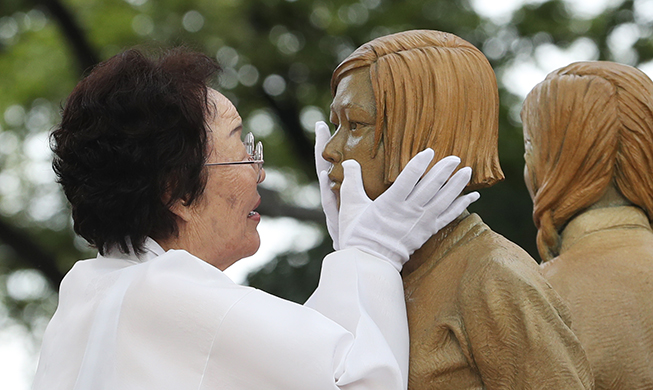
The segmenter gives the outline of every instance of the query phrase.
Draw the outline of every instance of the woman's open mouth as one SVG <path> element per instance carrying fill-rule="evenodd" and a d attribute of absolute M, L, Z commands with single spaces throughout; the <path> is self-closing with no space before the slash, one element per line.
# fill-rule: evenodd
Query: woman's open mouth
<path fill-rule="evenodd" d="M 256 208 L 258 208 L 261 202 L 261 199 L 259 198 L 253 210 L 252 210 L 248 213 L 247 218 L 260 219 L 260 215 L 256 210 Z"/>

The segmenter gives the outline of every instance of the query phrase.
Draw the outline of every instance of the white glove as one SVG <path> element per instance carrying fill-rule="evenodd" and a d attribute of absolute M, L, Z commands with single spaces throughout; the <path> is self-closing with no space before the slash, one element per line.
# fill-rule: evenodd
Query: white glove
<path fill-rule="evenodd" d="M 334 249 L 339 251 L 338 232 L 338 209 L 336 197 L 330 188 L 330 181 L 328 177 L 328 170 L 332 164 L 323 158 L 322 154 L 327 143 L 331 135 L 327 123 L 320 121 L 315 124 L 315 157 L 316 171 L 320 187 L 321 201 L 324 213 L 326 217 L 326 221 L 328 232 L 332 239 Z"/>
<path fill-rule="evenodd" d="M 449 180 L 450 175 L 460 163 L 460 158 L 453 156 L 447 157 L 438 162 L 425 176 L 424 173 L 434 156 L 433 149 L 427 149 L 413 157 L 394 182 L 386 191 L 373 201 L 368 198 L 364 190 L 360 165 L 354 160 L 343 161 L 344 178 L 340 191 L 340 208 L 338 226 L 338 244 L 340 249 L 354 247 L 388 261 L 399 271 L 412 253 L 419 248 L 433 235 L 460 215 L 469 205 L 481 196 L 476 192 L 459 196 L 471 178 L 471 168 L 467 167 L 461 169 Z"/>

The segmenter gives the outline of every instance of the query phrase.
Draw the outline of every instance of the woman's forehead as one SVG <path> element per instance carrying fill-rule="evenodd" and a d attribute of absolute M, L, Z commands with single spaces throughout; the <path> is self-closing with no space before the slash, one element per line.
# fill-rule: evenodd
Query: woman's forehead
<path fill-rule="evenodd" d="M 211 88 L 210 87 L 208 91 L 209 97 L 215 107 L 214 116 L 224 119 L 234 119 L 240 117 L 238 112 L 233 104 L 229 99 L 219 92 Z"/>

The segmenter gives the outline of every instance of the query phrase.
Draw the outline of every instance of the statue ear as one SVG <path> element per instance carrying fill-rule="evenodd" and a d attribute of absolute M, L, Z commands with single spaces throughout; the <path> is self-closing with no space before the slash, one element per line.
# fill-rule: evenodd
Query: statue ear
<path fill-rule="evenodd" d="M 376 158 L 379 152 L 379 151 L 383 149 L 382 147 L 384 143 L 383 140 L 383 134 L 381 134 L 380 138 L 377 140 L 375 140 L 375 144 L 371 151 L 371 158 Z"/>
<path fill-rule="evenodd" d="M 372 158 L 376 158 L 377 155 L 382 148 L 384 144 L 384 135 L 386 134 L 387 128 L 387 121 L 384 120 L 381 126 L 383 126 L 382 130 L 378 132 L 378 128 L 375 128 L 375 140 L 374 144 L 375 146 L 372 151 Z M 377 126 L 379 126 L 378 121 L 377 119 Z"/>

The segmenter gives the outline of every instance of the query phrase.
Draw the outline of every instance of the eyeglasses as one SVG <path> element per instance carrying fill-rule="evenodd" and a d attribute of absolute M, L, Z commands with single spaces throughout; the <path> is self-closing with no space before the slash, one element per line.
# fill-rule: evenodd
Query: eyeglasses
<path fill-rule="evenodd" d="M 257 171 L 257 183 L 261 183 L 261 175 L 262 167 L 264 162 L 263 157 L 263 144 L 259 141 L 254 148 L 255 140 L 253 135 L 251 132 L 247 134 L 243 143 L 245 145 L 247 154 L 249 155 L 249 159 L 244 161 L 228 162 L 209 163 L 205 163 L 205 166 L 237 165 L 242 165 L 246 164 L 253 165 Z"/>

